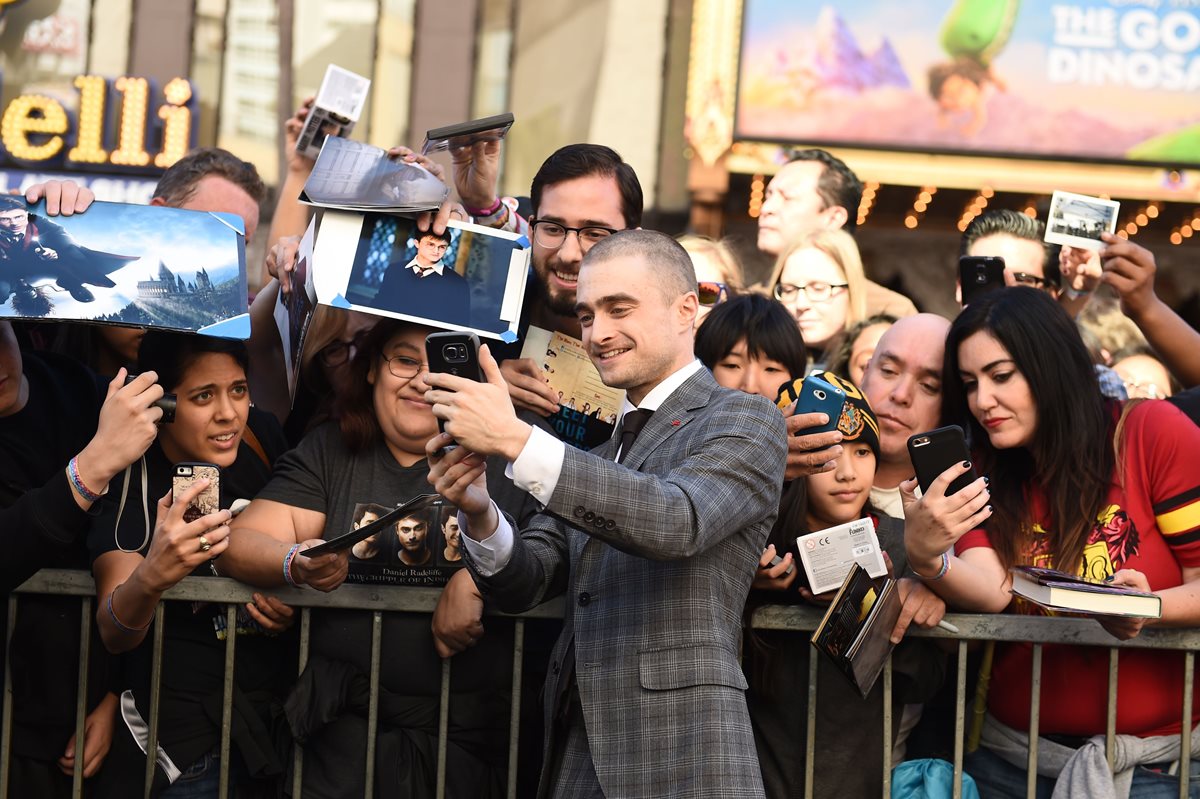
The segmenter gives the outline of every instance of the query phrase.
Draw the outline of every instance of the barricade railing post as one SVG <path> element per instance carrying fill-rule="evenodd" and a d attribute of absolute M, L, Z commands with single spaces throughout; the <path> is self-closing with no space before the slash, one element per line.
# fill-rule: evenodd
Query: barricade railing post
<path fill-rule="evenodd" d="M 525 623 L 525 619 L 516 619 L 514 623 L 512 681 L 510 711 L 508 765 L 506 799 L 516 799 L 519 760 L 518 755 L 521 712 Z"/>
<path fill-rule="evenodd" d="M 153 619 L 152 659 L 148 729 L 148 737 L 146 749 L 147 760 L 146 764 L 144 798 L 150 799 L 151 790 L 157 762 L 158 737 L 161 690 L 163 644 L 165 631 L 165 606 L 161 601 L 156 607 Z"/>
<path fill-rule="evenodd" d="M 1184 651 L 1184 658 L 1183 701 L 1182 706 L 1181 735 L 1181 753 L 1179 763 L 1179 795 L 1181 799 L 1188 799 L 1190 786 L 1191 750 L 1191 735 L 1193 727 L 1193 713 L 1195 666 L 1194 651 Z"/>
<path fill-rule="evenodd" d="M 436 799 L 444 799 L 445 793 L 446 760 L 448 744 L 448 718 L 450 702 L 451 658 L 444 658 L 441 664 L 441 685 L 439 705 L 438 742 L 436 768 Z"/>
<path fill-rule="evenodd" d="M 1026 799 L 1036 799 L 1036 792 L 1038 773 L 1038 751 L 1040 723 L 1040 701 L 1042 674 L 1042 665 L 1043 649 L 1042 644 L 1034 644 L 1032 652 L 1030 706 L 1030 724 L 1028 734 L 1028 755 L 1026 781 Z"/>
<path fill-rule="evenodd" d="M 882 799 L 890 799 L 891 793 L 891 777 L 893 738 L 892 734 L 893 726 L 893 657 L 889 654 L 884 666 L 882 677 L 883 685 L 883 770 Z M 816 653 L 810 653 L 811 658 Z"/>
<path fill-rule="evenodd" d="M 1105 750 L 1107 764 L 1110 774 L 1113 772 L 1116 740 L 1117 710 L 1117 692 L 1119 669 L 1119 649 L 1113 646 L 1109 651 L 1109 661 L 1106 712 L 1106 733 Z"/>
<path fill-rule="evenodd" d="M 237 631 L 237 621 L 238 605 L 228 604 L 225 610 L 226 631 L 223 693 L 222 704 L 222 726 L 220 742 L 219 765 L 220 778 L 218 799 L 227 799 L 229 791 L 232 719 Z"/>
<path fill-rule="evenodd" d="M 372 799 L 374 792 L 376 737 L 378 722 L 378 701 L 379 695 L 382 628 L 382 612 L 375 610 L 372 614 L 368 712 L 367 727 L 366 756 L 364 786 L 364 799 Z"/>
<path fill-rule="evenodd" d="M 11 770 L 12 706 L 13 701 L 11 679 L 11 642 L 16 622 L 19 597 L 13 593 L 8 599 L 6 637 L 4 655 L 4 685 L 3 706 L 0 712 L 0 743 L 2 747 L 0 754 L 0 799 L 7 799 L 9 778 Z"/>
<path fill-rule="evenodd" d="M 84 596 L 81 601 L 79 674 L 77 680 L 77 695 L 75 729 L 75 757 L 72 775 L 72 798 L 77 799 L 82 796 L 83 785 L 85 728 L 88 706 L 88 686 L 92 616 L 92 602 L 90 597 Z"/>
<path fill-rule="evenodd" d="M 311 609 L 306 607 L 301 609 L 298 654 L 298 667 L 297 676 L 302 675 L 307 665 L 311 631 Z M 304 748 L 300 742 L 293 742 L 293 776 L 292 797 L 302 797 L 302 780 Z"/>
<path fill-rule="evenodd" d="M 808 799 L 813 799 L 815 768 L 815 748 L 817 693 L 819 657 L 809 657 L 809 682 L 807 696 L 804 796 Z"/>
<path fill-rule="evenodd" d="M 952 788 L 952 799 L 961 799 L 962 795 L 964 749 L 965 737 L 967 650 L 967 644 L 966 640 L 960 640 L 958 645 L 955 696 L 955 717 L 954 754 Z"/>

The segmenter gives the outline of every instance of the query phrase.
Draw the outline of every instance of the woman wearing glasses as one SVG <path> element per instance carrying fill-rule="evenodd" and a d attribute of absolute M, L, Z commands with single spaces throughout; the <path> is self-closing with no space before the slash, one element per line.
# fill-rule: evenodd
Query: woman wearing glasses
<path fill-rule="evenodd" d="M 221 559 L 221 572 L 258 586 L 307 585 L 330 592 L 346 580 L 365 582 L 380 573 L 369 564 L 349 563 L 345 553 L 306 558 L 301 550 L 353 529 L 357 508 L 368 504 L 391 507 L 429 491 L 425 443 L 437 433 L 437 422 L 424 398 L 427 371 L 424 343 L 429 328 L 384 318 L 361 340 L 351 364 L 347 388 L 337 399 L 335 419 L 318 427 L 280 461 L 273 479 L 234 523 L 231 548 Z M 304 794 L 307 798 L 363 796 L 368 711 L 365 685 L 371 672 L 372 613 L 330 609 L 312 613 L 311 653 L 307 667 L 289 701 L 289 723 L 305 747 Z M 434 795 L 441 668 L 427 616 L 386 614 L 383 621 L 375 769 L 376 796 L 416 797 Z M 488 637 L 479 626 L 474 646 L 454 659 L 447 773 L 447 796 L 502 796 L 507 744 L 511 658 L 500 620 L 488 620 Z M 533 501 L 503 477 L 501 464 L 488 474 L 488 485 L 499 505 L 520 521 L 532 511 Z"/>
<path fill-rule="evenodd" d="M 853 238 L 842 230 L 817 229 L 806 232 L 793 239 L 780 253 L 768 285 L 774 296 L 784 304 L 794 317 L 810 353 L 810 371 L 824 363 L 826 352 L 841 333 L 866 317 L 866 299 L 867 285 L 860 256 Z"/>
<path fill-rule="evenodd" d="M 734 253 L 724 241 L 716 241 L 704 236 L 686 235 L 677 239 L 691 257 L 697 279 L 700 304 L 695 324 L 697 328 L 715 306 L 740 293 L 743 288 L 743 270 Z"/>

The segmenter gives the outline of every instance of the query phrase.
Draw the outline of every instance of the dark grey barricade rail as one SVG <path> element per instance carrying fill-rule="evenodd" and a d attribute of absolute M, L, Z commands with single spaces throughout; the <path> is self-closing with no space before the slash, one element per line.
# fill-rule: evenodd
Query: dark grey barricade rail
<path fill-rule="evenodd" d="M 1118 644 L 1093 620 L 1081 618 L 951 614 L 945 618 L 960 630 L 956 635 L 942 629 L 910 630 L 910 635 L 956 640 L 959 658 L 956 680 L 954 799 L 960 799 L 966 720 L 966 652 L 971 641 L 1008 641 L 1033 643 L 1030 765 L 1036 763 L 1042 652 L 1045 643 L 1101 647 L 1109 652 L 1109 682 L 1107 702 L 1107 751 L 1111 769 L 1116 719 L 1117 655 L 1120 648 L 1145 648 L 1184 651 L 1184 693 L 1181 710 L 1184 729 L 1189 729 L 1195 650 L 1200 648 L 1200 629 L 1146 628 L 1138 638 Z M 330 594 L 307 589 L 277 588 L 270 593 L 301 610 L 299 668 L 304 670 L 309 650 L 311 608 L 353 609 L 372 612 L 371 664 L 364 796 L 373 797 L 375 735 L 379 692 L 382 613 L 393 612 L 432 615 L 441 588 L 395 588 L 346 584 Z M 221 799 L 227 799 L 234 662 L 236 658 L 236 610 L 257 590 L 236 581 L 222 578 L 187 578 L 163 596 L 166 601 L 200 601 L 227 605 L 227 628 L 222 736 L 220 745 Z M 81 665 L 87 662 L 95 587 L 90 575 L 79 571 L 43 570 L 20 587 L 8 600 L 8 634 L 14 629 L 22 594 L 74 595 L 81 598 Z M 515 797 L 525 618 L 561 619 L 564 607 L 561 597 L 515 617 L 507 795 Z M 753 628 L 810 633 L 823 615 L 817 608 L 766 605 L 753 612 Z M 148 751 L 156 751 L 164 617 L 161 602 L 155 615 Z M 444 797 L 450 682 L 453 659 L 443 660 L 437 758 L 437 798 Z M 7 799 L 11 744 L 12 705 L 11 676 L 6 668 L 3 714 L 0 718 L 0 799 Z M 890 661 L 882 675 L 884 712 L 882 757 L 884 778 L 881 795 L 886 799 L 891 795 L 892 671 Z M 810 659 L 805 797 L 813 797 L 817 658 Z M 302 748 L 295 747 L 293 795 L 300 796 L 303 777 Z M 1187 798 L 1190 755 L 1185 746 L 1179 770 L 1181 799 Z M 82 741 L 86 708 L 82 699 L 76 707 L 76 739 Z M 79 668 L 78 697 L 87 697 L 87 669 Z M 75 769 L 73 796 L 82 795 L 82 768 Z M 1037 769 L 1028 768 L 1027 796 L 1033 797 Z M 146 758 L 146 796 L 154 767 L 154 759 Z M 5 657 L 11 644 L 6 640 Z"/>

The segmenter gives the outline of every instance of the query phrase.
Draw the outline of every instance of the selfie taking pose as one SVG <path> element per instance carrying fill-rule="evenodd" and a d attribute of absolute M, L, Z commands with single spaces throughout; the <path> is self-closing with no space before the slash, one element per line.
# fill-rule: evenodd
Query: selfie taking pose
<path fill-rule="evenodd" d="M 947 420 L 968 429 L 975 463 L 959 463 L 943 472 L 918 501 L 913 479 L 903 484 L 906 519 L 906 546 L 911 567 L 954 608 L 977 612 L 1046 613 L 1039 607 L 1012 597 L 1009 568 L 1019 565 L 1042 566 L 1155 593 L 1162 599 L 1161 619 L 1095 616 L 1116 639 L 1134 638 L 1146 624 L 1186 628 L 1200 624 L 1200 471 L 1194 454 L 1200 449 L 1200 430 L 1170 403 L 1152 400 L 1122 404 L 1103 399 L 1085 347 L 1067 313 L 1046 293 L 1020 286 L 997 291 L 971 304 L 953 324 L 946 345 L 943 391 Z M 1057 780 L 1072 795 L 1102 795 L 1095 786 L 1110 780 L 1104 753 L 1108 675 L 1107 652 L 1048 643 L 1042 651 L 1038 795 L 1049 794 Z M 1155 790 L 1179 791 L 1173 763 L 1179 759 L 1184 666 L 1182 653 L 1128 648 L 1119 655 L 1117 707 L 1117 785 L 1132 785 L 1130 796 L 1158 795 Z M 985 796 L 1024 796 L 1028 741 L 1032 644 L 1002 643 L 996 646 L 981 747 L 965 764 Z M 947 485 L 973 468 L 980 477 L 947 497 Z M 1192 796 L 1200 784 L 1193 753 Z M 1200 718 L 1194 709 L 1189 728 Z"/>
<path fill-rule="evenodd" d="M 87 538 L 97 587 L 97 622 L 107 650 L 125 654 L 120 701 L 112 751 L 95 787 L 97 796 L 126 797 L 142 790 L 149 719 L 151 648 L 148 637 L 162 593 L 189 575 L 212 575 L 228 543 L 230 513 L 227 509 L 235 500 L 252 498 L 268 479 L 273 461 L 285 447 L 275 418 L 251 408 L 246 372 L 247 354 L 242 343 L 207 337 L 151 331 L 142 339 L 138 370 L 155 372 L 163 389 L 177 398 L 174 421 L 162 423 L 145 457 L 112 483 Z M 172 601 L 166 605 L 159 727 L 160 752 L 153 796 L 216 795 L 225 650 L 225 607 Z M 289 628 L 293 611 L 278 600 L 261 594 L 239 610 L 235 712 L 241 722 L 234 729 L 230 771 L 235 784 L 269 781 L 282 772 L 268 735 L 269 705 L 277 697 L 277 676 L 285 667 L 286 650 L 282 641 L 267 636 Z M 219 490 L 210 476 L 171 498 L 177 463 L 211 464 L 219 469 Z M 199 499 L 217 489 L 213 504 Z"/>

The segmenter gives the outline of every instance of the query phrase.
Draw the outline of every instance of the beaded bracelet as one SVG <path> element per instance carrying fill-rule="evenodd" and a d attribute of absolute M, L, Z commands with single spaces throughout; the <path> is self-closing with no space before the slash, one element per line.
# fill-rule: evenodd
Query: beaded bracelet
<path fill-rule="evenodd" d="M 950 557 L 948 552 L 943 552 L 941 556 L 941 566 L 936 575 L 930 576 L 921 575 L 914 568 L 913 573 L 922 580 L 931 581 L 937 581 L 942 579 L 950 571 L 951 565 Z"/>
<path fill-rule="evenodd" d="M 89 502 L 95 503 L 99 500 L 104 492 L 97 493 L 88 488 L 83 481 L 79 473 L 77 461 L 79 456 L 75 456 L 68 462 L 67 473 L 70 481 L 72 485 L 82 498 Z"/>
<path fill-rule="evenodd" d="M 117 628 L 121 631 L 128 634 L 136 634 L 145 631 L 153 621 L 153 617 L 144 625 L 140 627 L 130 627 L 121 622 L 114 611 L 113 601 L 115 593 L 120 584 L 109 593 L 106 602 L 106 608 L 111 619 Z"/>
<path fill-rule="evenodd" d="M 500 209 L 503 204 L 501 199 L 498 195 L 493 204 L 486 209 L 471 208 L 464 206 L 465 210 L 473 217 L 478 217 L 485 218 L 495 215 Z"/>
<path fill-rule="evenodd" d="M 294 557 L 300 548 L 300 544 L 295 544 L 290 548 L 283 561 L 283 575 L 287 584 L 293 587 L 299 587 L 299 585 L 294 579 L 291 574 L 291 568 Z"/>

